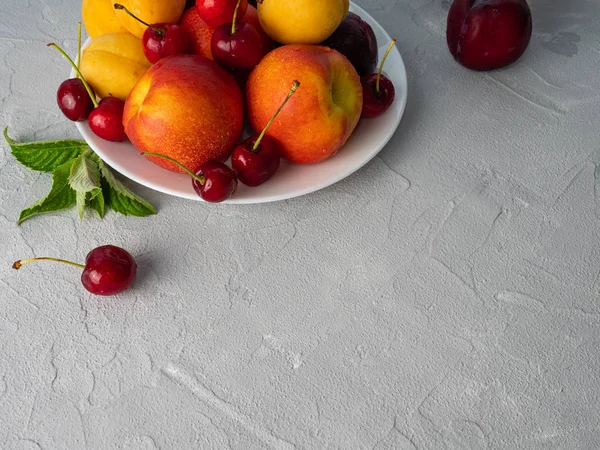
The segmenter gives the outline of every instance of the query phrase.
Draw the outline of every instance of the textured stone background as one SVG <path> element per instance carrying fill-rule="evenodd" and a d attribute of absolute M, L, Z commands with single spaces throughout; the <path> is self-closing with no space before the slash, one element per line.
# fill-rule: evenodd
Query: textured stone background
<path fill-rule="evenodd" d="M 286 202 L 254 206 L 216 206 L 176 199 L 131 184 L 161 210 L 154 218 L 137 219 L 110 214 L 102 221 L 90 216 L 80 223 L 74 210 L 39 217 L 16 226 L 19 211 L 47 192 L 51 178 L 19 167 L 3 142 L 0 150 L 0 449 L 376 449 L 542 449 L 597 450 L 600 446 L 600 159 L 598 131 L 600 112 L 600 2 L 533 0 L 534 36 L 526 56 L 514 67 L 486 74 L 469 72 L 452 61 L 444 41 L 446 0 L 363 0 L 359 1 L 397 39 L 409 73 L 409 102 L 402 124 L 389 145 L 363 170 L 323 191 Z M 4 0 L 0 17 L 0 124 L 21 140 L 78 137 L 75 127 L 62 117 L 55 104 L 55 90 L 69 70 L 59 54 L 44 45 L 53 40 L 74 51 L 79 1 Z M 116 298 L 99 299 L 85 293 L 73 268 L 50 264 L 30 265 L 18 273 L 9 268 L 15 259 L 43 254 L 83 261 L 90 248 L 109 242 L 128 248 L 141 264 L 136 288 Z"/>

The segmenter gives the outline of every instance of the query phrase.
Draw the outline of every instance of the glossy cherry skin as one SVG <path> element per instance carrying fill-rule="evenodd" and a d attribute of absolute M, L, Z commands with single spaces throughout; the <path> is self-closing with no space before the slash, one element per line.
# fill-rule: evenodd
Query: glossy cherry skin
<path fill-rule="evenodd" d="M 192 49 L 191 40 L 186 29 L 177 24 L 160 23 L 147 28 L 142 37 L 143 49 L 145 55 L 149 62 L 153 64 L 165 57 L 178 54 L 184 54 L 191 53 Z M 162 31 L 162 33 L 157 32 L 154 28 L 158 29 Z"/>
<path fill-rule="evenodd" d="M 231 32 L 232 23 L 224 24 L 218 27 L 214 32 L 211 42 L 211 50 L 214 60 L 219 64 L 230 69 L 250 71 L 258 64 L 264 55 L 263 52 L 264 47 L 259 32 L 251 25 L 244 22 L 238 22 L 236 25 L 236 31 L 233 35 Z"/>
<path fill-rule="evenodd" d="M 276 173 L 280 165 L 280 157 L 279 148 L 277 142 L 265 134 L 256 151 L 252 151 L 258 136 L 248 138 L 237 145 L 232 154 L 231 159 L 232 168 L 236 171 L 239 181 L 248 186 L 257 186 L 264 183 Z"/>
<path fill-rule="evenodd" d="M 237 0 L 196 0 L 196 6 L 201 19 L 207 24 L 212 27 L 215 28 L 225 23 L 232 23 Z M 247 0 L 242 0 L 238 9 L 237 17 L 241 19 L 244 15 L 246 11 L 248 3 Z"/>
<path fill-rule="evenodd" d="M 530 41 L 532 30 L 532 22 L 531 13 L 526 0 L 455 0 L 448 13 L 447 26 L 447 42 L 450 52 L 461 65 L 472 70 L 483 71 L 504 67 L 516 61 L 525 51 Z"/>
<path fill-rule="evenodd" d="M 116 142 L 120 142 L 127 139 L 123 124 L 123 118 L 124 102 L 116 97 L 105 97 L 99 102 L 99 106 L 94 109 L 90 114 L 88 120 L 90 128 L 96 135 L 106 140 Z"/>
<path fill-rule="evenodd" d="M 74 78 L 63 81 L 57 90 L 57 102 L 60 109 L 67 118 L 72 121 L 81 121 L 86 120 L 93 109 L 94 105 L 82 81 L 78 78 Z"/>
<path fill-rule="evenodd" d="M 228 199 L 233 195 L 237 188 L 238 182 L 235 172 L 223 163 L 213 161 L 209 161 L 200 167 L 196 174 L 206 179 L 202 185 L 197 179 L 192 179 L 193 187 L 197 194 L 207 202 L 216 203 L 224 201 Z"/>
<path fill-rule="evenodd" d="M 122 248 L 111 245 L 104 245 L 96 248 L 90 251 L 86 258 L 85 267 L 81 277 L 81 281 L 84 287 L 93 294 L 107 296 L 114 295 L 122 292 L 132 285 L 136 277 L 137 265 L 132 255 Z"/>
<path fill-rule="evenodd" d="M 363 89 L 363 102 L 362 117 L 376 117 L 384 113 L 390 106 L 393 102 L 395 97 L 395 89 L 393 83 L 383 73 L 380 77 L 379 93 L 376 89 L 377 74 L 371 74 L 361 77 L 361 82 Z"/>

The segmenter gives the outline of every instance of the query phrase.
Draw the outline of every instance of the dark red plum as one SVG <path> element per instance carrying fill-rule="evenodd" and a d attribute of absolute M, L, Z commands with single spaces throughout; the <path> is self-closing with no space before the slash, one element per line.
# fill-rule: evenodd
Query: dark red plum
<path fill-rule="evenodd" d="M 330 37 L 321 44 L 338 51 L 348 58 L 355 68 L 360 77 L 375 71 L 378 59 L 378 47 L 376 38 L 372 28 L 368 23 L 363 20 L 355 13 L 350 12 Z"/>

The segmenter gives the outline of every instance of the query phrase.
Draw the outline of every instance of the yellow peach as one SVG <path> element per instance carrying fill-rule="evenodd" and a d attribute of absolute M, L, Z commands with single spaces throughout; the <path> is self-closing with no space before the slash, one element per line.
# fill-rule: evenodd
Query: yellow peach
<path fill-rule="evenodd" d="M 177 23 L 182 15 L 186 4 L 186 0 L 121 0 L 120 3 L 131 12 L 135 16 L 150 24 L 161 23 Z M 144 32 L 146 31 L 147 27 L 132 17 L 122 10 L 117 10 L 115 13 L 121 24 L 131 33 L 141 39 Z"/>
<path fill-rule="evenodd" d="M 135 84 L 151 65 L 144 54 L 141 40 L 129 33 L 117 33 L 105 34 L 93 39 L 89 46 L 83 51 L 80 66 L 80 70 L 85 78 L 93 88 L 99 97 L 114 96 L 125 101 L 129 93 Z"/>
<path fill-rule="evenodd" d="M 91 38 L 95 38 L 101 35 L 106 34 L 127 31 L 116 17 L 112 0 L 82 0 L 82 17 L 84 26 L 88 34 Z"/>
<path fill-rule="evenodd" d="M 282 44 L 319 44 L 332 34 L 347 15 L 349 8 L 349 0 L 262 0 L 258 5 L 258 12 L 261 26 L 270 38 Z"/>

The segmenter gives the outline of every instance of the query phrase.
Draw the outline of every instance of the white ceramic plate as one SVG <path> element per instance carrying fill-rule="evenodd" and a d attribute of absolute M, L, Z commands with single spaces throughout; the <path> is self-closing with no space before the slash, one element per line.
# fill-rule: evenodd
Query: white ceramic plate
<path fill-rule="evenodd" d="M 407 97 L 407 78 L 404 64 L 398 49 L 394 48 L 387 58 L 384 71 L 394 84 L 396 91 L 395 101 L 384 115 L 373 119 L 362 119 L 353 134 L 344 146 L 336 155 L 320 163 L 309 165 L 299 165 L 288 163 L 283 160 L 277 173 L 263 185 L 251 188 L 239 183 L 238 188 L 233 197 L 224 203 L 237 204 L 263 203 L 293 198 L 319 190 L 338 182 L 358 170 L 374 157 L 390 140 L 397 128 L 405 109 Z M 174 173 L 158 167 L 139 155 L 137 151 L 130 142 L 116 143 L 103 140 L 91 132 L 86 122 L 77 122 L 76 126 L 83 137 L 94 151 L 110 166 L 128 178 L 145 186 L 167 194 L 183 198 L 202 201 L 193 189 L 189 175 Z M 392 38 L 371 16 L 358 6 L 352 4 L 350 9 L 371 25 L 375 33 L 379 47 L 379 54 L 381 58 Z"/>

